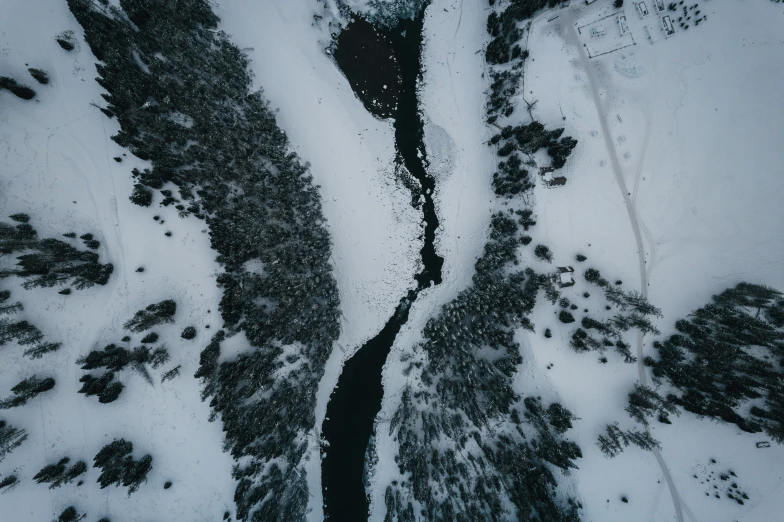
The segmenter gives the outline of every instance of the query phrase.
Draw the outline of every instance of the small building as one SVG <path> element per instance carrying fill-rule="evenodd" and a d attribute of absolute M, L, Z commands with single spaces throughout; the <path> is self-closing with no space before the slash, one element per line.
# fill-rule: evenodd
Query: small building
<path fill-rule="evenodd" d="M 662 29 L 667 37 L 673 35 L 675 31 L 674 26 L 669 15 L 665 15 L 661 20 L 662 25 Z"/>
<path fill-rule="evenodd" d="M 770 447 L 770 443 L 766 441 L 762 441 L 764 442 L 757 442 L 756 445 L 757 448 L 768 448 Z"/>
<path fill-rule="evenodd" d="M 625 14 L 622 14 L 617 17 L 617 19 L 620 29 L 620 34 L 623 35 L 627 34 L 629 32 L 629 28 L 626 16 Z"/>
<path fill-rule="evenodd" d="M 550 188 L 562 186 L 565 186 L 567 179 L 567 178 L 562 176 L 553 177 L 553 178 L 547 182 L 547 186 Z"/>
<path fill-rule="evenodd" d="M 605 35 L 606 31 L 604 27 L 603 26 L 599 26 L 591 29 L 591 37 L 600 37 Z"/>
<path fill-rule="evenodd" d="M 551 188 L 563 186 L 566 184 L 567 178 L 563 176 L 554 176 L 553 171 L 551 167 L 547 167 L 542 169 L 542 179 L 546 188 Z"/>
<path fill-rule="evenodd" d="M 664 0 L 654 0 L 654 4 L 656 11 L 660 13 L 664 11 L 665 11 L 665 5 Z"/>
<path fill-rule="evenodd" d="M 560 267 L 557 267 L 559 273 L 556 275 L 556 279 L 559 284 L 559 287 L 562 288 L 574 286 L 575 283 L 573 275 L 574 271 L 573 267 L 569 266 L 564 266 Z"/>
<path fill-rule="evenodd" d="M 595 1 L 596 0 L 585 0 L 586 5 L 589 5 Z"/>
<path fill-rule="evenodd" d="M 649 11 L 645 2 L 641 0 L 641 2 L 636 3 L 636 6 L 641 18 L 642 18 L 646 17 L 649 13 Z"/>

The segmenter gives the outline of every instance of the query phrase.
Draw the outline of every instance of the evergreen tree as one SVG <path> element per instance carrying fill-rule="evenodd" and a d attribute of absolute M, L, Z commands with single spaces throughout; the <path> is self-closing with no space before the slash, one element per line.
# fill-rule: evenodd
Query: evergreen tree
<path fill-rule="evenodd" d="M 0 481 L 0 492 L 6 491 L 10 489 L 18 483 L 18 477 L 15 475 L 8 475 Z"/>
<path fill-rule="evenodd" d="M 26 321 L 13 321 L 4 318 L 0 318 L 0 347 L 10 342 L 15 341 L 21 345 L 27 345 L 37 343 L 43 339 L 43 334 L 35 326 L 30 324 Z"/>
<path fill-rule="evenodd" d="M 158 303 L 151 304 L 144 309 L 135 313 L 134 317 L 124 324 L 124 328 L 134 332 L 141 332 L 160 324 L 174 322 L 173 316 L 175 315 L 177 306 L 173 300 L 165 300 Z"/>
<path fill-rule="evenodd" d="M 29 357 L 32 359 L 38 359 L 42 357 L 46 354 L 59 350 L 61 347 L 61 343 L 40 342 L 29 348 L 24 351 L 24 355 Z"/>
<path fill-rule="evenodd" d="M 675 323 L 677 333 L 661 342 L 653 342 L 658 354 L 658 359 L 646 358 L 646 364 L 653 369 L 654 379 L 660 382 L 666 380 L 679 392 L 668 397 L 668 401 L 696 414 L 736 424 L 741 430 L 754 433 L 764 430 L 777 441 L 782 441 L 781 433 L 784 422 L 784 403 L 781 399 L 780 382 L 784 374 L 781 363 L 776 363 L 784 346 L 784 326 L 776 320 L 776 312 L 781 307 L 782 293 L 770 288 L 746 283 L 741 283 L 713 297 L 713 302 L 693 312 L 690 316 Z M 764 407 L 756 405 L 747 410 L 744 406 L 750 401 L 764 397 Z"/>
<path fill-rule="evenodd" d="M 11 389 L 14 395 L 0 402 L 0 409 L 8 409 L 24 405 L 31 399 L 44 392 L 51 390 L 55 385 L 55 380 L 50 377 L 39 379 L 35 375 L 20 382 Z"/>
<path fill-rule="evenodd" d="M 0 420 L 0 462 L 11 452 L 23 443 L 28 437 L 25 429 L 18 429 L 8 424 L 5 420 Z"/>
<path fill-rule="evenodd" d="M 66 508 L 54 522 L 78 522 L 86 518 L 86 514 L 79 514 L 73 506 L 69 506 L 71 507 Z"/>
<path fill-rule="evenodd" d="M 94 466 L 101 469 L 98 481 L 102 489 L 111 485 L 122 485 L 129 488 L 128 495 L 136 492 L 147 476 L 152 467 L 152 457 L 148 455 L 143 456 L 140 460 L 136 461 L 132 458 L 133 444 L 123 439 L 117 439 L 103 447 L 94 458 Z"/>
<path fill-rule="evenodd" d="M 67 456 L 56 463 L 47 465 L 43 468 L 33 477 L 36 482 L 40 484 L 45 482 L 50 484 L 49 489 L 54 489 L 71 482 L 87 470 L 87 464 L 83 461 L 79 461 L 71 466 L 67 466 L 70 460 Z"/>

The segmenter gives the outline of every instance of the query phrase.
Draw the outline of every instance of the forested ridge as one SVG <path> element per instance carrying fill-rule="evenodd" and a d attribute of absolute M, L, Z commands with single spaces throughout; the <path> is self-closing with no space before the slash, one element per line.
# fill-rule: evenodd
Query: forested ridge
<path fill-rule="evenodd" d="M 96 58 L 97 82 L 106 89 L 104 113 L 119 122 L 121 129 L 112 139 L 152 165 L 149 169 L 133 172 L 136 184 L 130 201 L 145 207 L 159 200 L 156 191 L 162 193 L 161 205 L 175 205 L 181 217 L 204 219 L 209 226 L 211 242 L 223 271 L 216 280 L 224 293 L 219 308 L 225 323 L 202 353 L 197 377 L 204 381 L 204 397 L 224 424 L 225 446 L 235 459 L 237 517 L 242 520 L 304 520 L 308 491 L 302 462 L 309 434 L 314 428 L 315 391 L 339 330 L 337 289 L 329 262 L 330 246 L 317 189 L 306 167 L 289 149 L 288 140 L 260 92 L 253 90 L 246 57 L 218 27 L 218 19 L 207 0 L 160 2 L 149 0 L 120 0 L 118 9 L 105 1 L 68 0 L 69 8 L 85 31 L 85 38 Z M 252 346 L 234 360 L 218 362 L 221 340 L 242 330 Z"/>
<path fill-rule="evenodd" d="M 471 285 L 426 323 L 423 342 L 416 346 L 412 354 L 404 356 L 405 374 L 409 379 L 388 428 L 399 447 L 396 461 L 403 479 L 389 484 L 385 490 L 386 522 L 441 521 L 496 521 L 505 520 L 580 521 L 580 503 L 559 493 L 558 474 L 568 474 L 582 454 L 578 445 L 564 437 L 575 417 L 558 402 L 546 404 L 539 397 L 519 392 L 513 384 L 523 359 L 514 333 L 521 328 L 534 331 L 529 316 L 541 292 L 556 300 L 559 294 L 550 273 L 540 274 L 520 262 L 533 239 L 526 233 L 536 224 L 533 207 L 523 197 L 534 185 L 523 166 L 531 165 L 531 154 L 544 147 L 552 159 L 550 169 L 562 168 L 577 141 L 563 136 L 563 129 L 547 129 L 538 121 L 522 125 L 513 101 L 528 52 L 509 50 L 522 36 L 521 26 L 544 3 L 518 0 L 497 5 L 492 0 L 487 31 L 506 46 L 506 56 L 499 60 L 501 43 L 491 43 L 486 53 L 492 82 L 485 109 L 489 126 L 500 131 L 489 141 L 499 155 L 498 170 L 493 175 L 493 188 L 507 209 L 492 216 L 489 238 L 476 265 Z M 537 245 L 530 254 L 551 263 L 553 253 L 544 245 Z"/>

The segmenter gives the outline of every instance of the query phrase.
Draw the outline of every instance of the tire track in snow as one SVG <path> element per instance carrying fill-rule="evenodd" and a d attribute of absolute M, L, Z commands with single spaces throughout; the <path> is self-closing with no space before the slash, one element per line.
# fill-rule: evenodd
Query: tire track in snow
<path fill-rule="evenodd" d="M 568 43 L 574 46 L 577 50 L 580 62 L 586 72 L 588 79 L 588 86 L 599 118 L 606 147 L 610 157 L 612 169 L 618 185 L 622 192 L 630 223 L 635 237 L 639 264 L 641 293 L 646 299 L 648 295 L 648 273 L 645 266 L 645 253 L 643 248 L 641 228 L 636 214 L 636 210 L 628 192 L 617 152 L 609 131 L 605 112 L 599 95 L 596 78 L 583 48 L 575 31 L 575 24 L 573 18 L 573 10 L 568 10 L 564 17 L 566 26 L 568 24 L 567 37 Z M 680 496 L 665 461 L 659 450 L 654 448 L 653 453 L 658 463 L 666 481 L 672 497 L 676 516 L 678 522 L 684 522 L 683 513 L 685 509 L 691 520 L 697 521 Z M 638 332 L 637 339 L 637 357 L 638 379 L 641 384 L 647 386 L 648 380 L 644 367 L 642 354 L 643 338 L 642 332 Z"/>

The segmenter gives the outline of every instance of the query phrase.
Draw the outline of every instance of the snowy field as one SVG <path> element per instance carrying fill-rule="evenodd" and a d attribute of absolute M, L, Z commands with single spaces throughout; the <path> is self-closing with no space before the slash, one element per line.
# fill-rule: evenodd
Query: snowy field
<path fill-rule="evenodd" d="M 0 91 L 0 200 L 3 221 L 16 212 L 28 213 L 40 237 L 60 237 L 65 232 L 92 233 L 100 242 L 101 261 L 114 263 L 114 273 L 106 286 L 77 291 L 69 296 L 59 296 L 56 289 L 23 290 L 15 277 L 2 282 L 24 306 L 24 318 L 39 327 L 49 341 L 62 343 L 62 349 L 35 361 L 22 356 L 23 347 L 7 344 L 0 353 L 0 395 L 5 398 L 14 384 L 33 374 L 55 377 L 56 388 L 21 407 L 1 412 L 7 423 L 27 430 L 30 438 L 3 461 L 3 476 L 15 472 L 21 483 L 0 495 L 0 519 L 7 521 L 49 521 L 71 504 L 94 521 L 106 515 L 113 520 L 219 520 L 225 511 L 234 512 L 230 456 L 221 451 L 221 424 L 208 422 L 209 407 L 200 401 L 198 381 L 193 378 L 204 345 L 221 322 L 217 309 L 220 295 L 214 280 L 218 269 L 204 223 L 193 218 L 179 219 L 173 206 L 157 209 L 163 224 L 152 220 L 152 213 L 132 204 L 128 198 L 132 188 L 130 170 L 147 166 L 109 139 L 120 128 L 90 103 L 105 105 L 95 78 L 94 59 L 64 1 L 3 0 L 0 4 L 0 74 L 24 80 L 38 92 L 32 101 L 22 101 L 6 91 Z M 115 375 L 126 387 L 117 401 L 109 405 L 77 393 L 83 372 L 75 362 L 78 357 L 125 336 L 122 326 L 137 310 L 170 297 L 178 304 L 175 324 L 156 328 L 172 359 L 164 368 L 152 371 L 153 386 L 129 368 Z M 126 488 L 99 489 L 92 459 L 102 446 L 121 436 L 134 443 L 134 458 L 150 453 L 154 463 L 147 482 L 129 498 Z M 82 487 L 72 483 L 51 491 L 31 479 L 41 468 L 65 456 L 89 463 Z M 80 43 L 70 54 L 58 46 L 53 37 L 64 30 L 72 30 Z M 51 83 L 39 86 L 25 71 L 28 65 L 48 71 Z M 160 373 L 181 364 L 181 376 L 160 385 Z M 183 327 L 195 325 L 198 336 L 190 342 L 179 338 Z M 138 345 L 140 334 L 134 334 L 132 346 Z M 166 480 L 174 482 L 170 489 L 162 489 Z"/>
<path fill-rule="evenodd" d="M 41 237 L 59 237 L 63 232 L 93 233 L 100 242 L 101 261 L 115 264 L 110 284 L 61 296 L 54 289 L 22 290 L 15 279 L 3 280 L 30 320 L 63 349 L 33 362 L 17 346 L 4 347 L 0 355 L 0 399 L 21 379 L 34 374 L 56 377 L 57 389 L 0 417 L 29 431 L 29 440 L 3 461 L 3 474 L 16 473 L 22 483 L 0 495 L 0 519 L 46 521 L 72 503 L 91 520 L 218 520 L 233 507 L 232 458 L 221 451 L 221 424 L 211 422 L 194 375 L 201 350 L 220 323 L 216 265 L 203 221 L 178 218 L 172 206 L 158 209 L 162 224 L 127 199 L 132 190 L 131 169 L 147 166 L 109 139 L 119 128 L 90 103 L 103 105 L 91 54 L 63 0 L 0 0 L 0 75 L 28 79 L 38 96 L 27 102 L 0 90 L 0 216 L 26 211 Z M 643 290 L 665 315 L 657 324 L 666 336 L 676 320 L 708 302 L 711 296 L 743 280 L 784 289 L 784 106 L 780 102 L 784 75 L 784 7 L 765 0 L 706 0 L 698 7 L 709 19 L 665 39 L 652 0 L 643 18 L 630 0 L 624 8 L 631 33 L 621 35 L 611 0 L 542 12 L 531 24 L 523 96 L 536 104 L 532 114 L 549 127 L 562 126 L 580 142 L 564 168 L 567 186 L 548 190 L 538 183 L 533 198 L 538 224 L 530 234 L 554 251 L 556 265 L 573 264 L 577 252 L 589 257 L 576 271 L 594 267 L 626 288 Z M 410 205 L 410 192 L 395 182 L 393 127 L 369 115 L 323 48 L 328 35 L 312 15 L 320 4 L 311 0 L 219 0 L 215 9 L 232 41 L 248 52 L 255 77 L 302 160 L 310 162 L 328 223 L 343 314 L 342 334 L 320 387 L 316 416 L 319 424 L 344 360 L 381 328 L 419 271 L 421 213 Z M 525 361 L 517 382 L 519 391 L 561 401 L 580 418 L 567 436 L 579 443 L 584 455 L 564 486 L 583 503 L 586 522 L 670 521 L 763 522 L 779 520 L 784 509 L 784 447 L 755 448 L 755 442 L 768 439 L 684 413 L 669 426 L 654 423 L 653 436 L 662 442 L 662 466 L 652 454 L 629 448 L 613 460 L 604 458 L 595 444 L 597 436 L 611 421 L 632 426 L 623 408 L 640 368 L 613 355 L 602 365 L 596 353 L 576 354 L 568 346 L 569 329 L 559 322 L 548 305 L 537 305 L 532 318 L 537 334 L 518 333 Z M 421 102 L 430 172 L 436 177 L 437 251 L 445 260 L 442 285 L 421 293 L 384 369 L 385 398 L 379 416 L 378 461 L 372 485 L 371 520 L 384 520 L 384 485 L 399 475 L 387 426 L 405 380 L 400 359 L 420 340 L 425 321 L 470 283 L 474 264 L 486 240 L 489 218 L 497 204 L 490 185 L 497 158 L 486 142 L 491 133 L 483 121 L 488 80 L 485 70 L 486 2 L 434 0 L 425 17 Z M 168 297 L 177 300 L 176 324 L 157 328 L 173 359 L 148 382 L 129 368 L 117 375 L 126 387 L 118 401 L 107 406 L 76 393 L 82 373 L 75 359 L 124 336 L 122 325 L 138 309 Z M 133 441 L 135 458 L 149 452 L 155 458 L 147 483 L 129 498 L 125 488 L 100 489 L 91 465 L 80 487 L 72 484 L 51 491 L 31 480 L 38 469 L 64 456 L 89 462 L 103 445 L 118 437 Z M 751 499 L 744 505 L 713 496 L 716 475 L 731 469 Z M 321 521 L 320 463 L 314 437 L 308 473 L 310 520 Z M 70 54 L 55 44 L 54 36 L 71 29 L 79 42 Z M 581 282 L 564 294 L 576 303 L 598 289 Z M 27 66 L 47 70 L 50 85 L 39 85 L 28 78 Z M 181 364 L 181 377 L 160 385 L 160 372 Z M 188 324 L 198 327 L 197 339 L 185 342 L 179 334 Z M 676 508 L 663 469 L 668 469 L 680 508 Z M 536 260 L 525 260 L 540 271 L 552 267 Z M 240 335 L 225 344 L 230 352 L 242 342 Z M 654 355 L 646 337 L 643 354 Z"/>
<path fill-rule="evenodd" d="M 665 316 L 657 322 L 664 335 L 671 333 L 675 321 L 708 302 L 711 296 L 743 280 L 784 289 L 784 169 L 784 133 L 780 86 L 784 84 L 784 8 L 773 2 L 706 0 L 697 7 L 708 20 L 665 38 L 652 2 L 648 1 L 649 15 L 643 19 L 630 1 L 624 8 L 636 45 L 594 58 L 587 58 L 594 40 L 621 38 L 615 17 L 606 19 L 604 36 L 592 37 L 576 30 L 617 11 L 608 0 L 600 0 L 589 6 L 579 3 L 539 15 L 532 24 L 524 83 L 526 101 L 538 100 L 533 115 L 547 125 L 561 125 L 580 141 L 566 167 L 567 186 L 549 190 L 538 184 L 535 195 L 538 226 L 533 229 L 534 240 L 546 243 L 555 251 L 555 264 L 571 264 L 579 251 L 589 260 L 575 267 L 579 273 L 590 267 L 598 267 L 607 278 L 624 280 L 624 287 L 644 290 Z M 598 362 L 598 353 L 576 354 L 568 347 L 569 329 L 556 320 L 550 308 L 539 306 L 532 320 L 538 326 L 536 335 L 525 335 L 527 358 L 536 360 L 532 373 L 546 369 L 553 389 L 579 418 L 574 436 L 585 454 L 574 476 L 589 521 L 662 521 L 679 519 L 661 467 L 652 454 L 630 448 L 613 460 L 604 459 L 594 441 L 607 423 L 632 424 L 623 410 L 627 394 L 638 379 L 638 368 L 613 355 L 606 366 Z M 766 435 L 742 433 L 735 425 L 717 424 L 685 412 L 669 426 L 654 422 L 653 436 L 662 442 L 662 456 L 680 500 L 680 519 L 695 521 L 778 521 L 784 508 L 784 447 L 756 449 L 755 442 L 769 439 Z M 742 506 L 725 497 L 721 481 L 707 478 L 730 469 L 738 474 L 738 484 L 751 498 Z M 579 283 L 565 295 L 578 303 L 584 291 L 596 292 L 598 288 Z M 630 216 L 637 220 L 642 251 L 642 272 L 636 235 Z M 540 335 L 545 326 L 555 330 L 552 340 Z M 643 355 L 655 355 L 646 337 Z M 651 26 L 654 44 L 647 38 L 645 25 Z M 621 495 L 628 495 L 628 504 L 619 502 Z"/>

